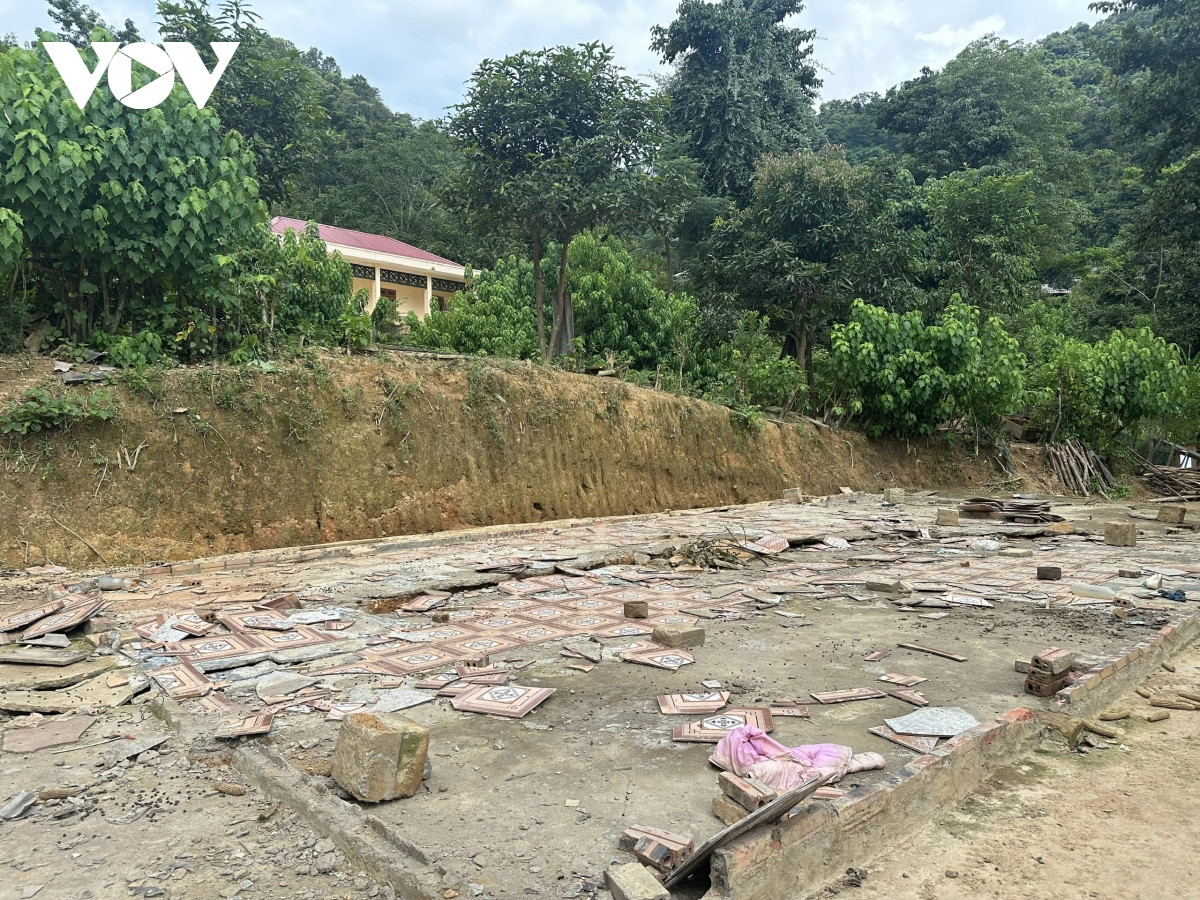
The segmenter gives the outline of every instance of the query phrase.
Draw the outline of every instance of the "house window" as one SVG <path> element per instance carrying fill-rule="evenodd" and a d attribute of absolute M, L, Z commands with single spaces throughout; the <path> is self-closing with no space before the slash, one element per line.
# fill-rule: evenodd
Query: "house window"
<path fill-rule="evenodd" d="M 397 292 L 393 289 L 385 288 L 381 288 L 380 294 L 382 298 L 385 298 L 394 301 L 397 299 Z"/>

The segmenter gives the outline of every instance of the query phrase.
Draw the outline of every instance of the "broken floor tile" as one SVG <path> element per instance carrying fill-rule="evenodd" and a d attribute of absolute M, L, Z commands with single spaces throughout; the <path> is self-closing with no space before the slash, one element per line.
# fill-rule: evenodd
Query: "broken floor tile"
<path fill-rule="evenodd" d="M 14 727 L 7 728 L 0 737 L 0 749 L 14 753 L 26 753 L 76 743 L 95 721 L 95 716 L 85 715 L 72 715 L 58 718 L 41 720 L 37 725 Z"/>
<path fill-rule="evenodd" d="M 937 736 L 919 736 L 899 734 L 885 724 L 868 729 L 869 732 L 920 754 L 926 754 L 931 752 L 936 748 L 938 741 Z"/>
<path fill-rule="evenodd" d="M 727 704 L 730 696 L 729 692 L 708 692 L 704 693 L 659 695 L 657 700 L 661 713 L 668 715 L 706 715 L 717 712 Z"/>
<path fill-rule="evenodd" d="M 543 702 L 556 691 L 551 688 L 535 688 L 516 685 L 495 686 L 478 686 L 462 693 L 451 701 L 453 707 L 458 710 L 514 718 L 521 718 Z"/>
<path fill-rule="evenodd" d="M 978 720 L 969 713 L 960 708 L 928 707 L 898 718 L 886 719 L 886 724 L 893 730 L 901 734 L 924 736 L 953 737 L 979 724 Z"/>
<path fill-rule="evenodd" d="M 673 740 L 680 742 L 717 743 L 732 730 L 747 725 L 752 725 L 768 733 L 773 731 L 774 723 L 769 708 L 733 708 L 690 724 L 677 726 L 673 731 Z"/>
<path fill-rule="evenodd" d="M 882 699 L 886 697 L 885 693 L 872 689 L 855 689 L 809 694 L 822 705 L 826 705 L 875 699 Z"/>

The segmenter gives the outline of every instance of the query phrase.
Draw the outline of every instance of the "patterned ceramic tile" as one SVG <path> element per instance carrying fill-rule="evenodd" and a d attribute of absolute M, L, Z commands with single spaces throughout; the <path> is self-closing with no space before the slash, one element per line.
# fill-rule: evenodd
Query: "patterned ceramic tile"
<path fill-rule="evenodd" d="M 418 649 L 407 648 L 369 657 L 364 653 L 364 658 L 391 674 L 401 675 L 426 671 L 451 664 L 463 657 L 444 646 L 430 646 Z"/>
<path fill-rule="evenodd" d="M 460 694 L 451 701 L 454 708 L 458 710 L 515 718 L 523 717 L 555 692 L 553 688 L 534 688 L 515 685 L 493 687 L 481 686 Z"/>
<path fill-rule="evenodd" d="M 187 662 L 180 662 L 173 665 L 159 668 L 150 673 L 153 680 L 173 699 L 191 699 L 203 697 L 212 690 L 213 684 L 210 679 Z"/>
<path fill-rule="evenodd" d="M 191 661 L 207 661 L 263 652 L 266 648 L 259 635 L 241 634 L 228 634 L 230 635 L 211 636 L 168 643 L 163 646 L 168 652 L 180 654 L 183 659 Z"/>
<path fill-rule="evenodd" d="M 444 672 L 429 676 L 417 682 L 414 686 L 419 689 L 428 689 L 437 690 L 449 684 L 451 684 L 459 680 L 459 674 L 455 671 Z"/>
<path fill-rule="evenodd" d="M 39 620 L 23 632 L 21 640 L 29 640 L 56 632 L 67 632 L 81 624 L 102 610 L 108 602 L 102 598 L 91 600 L 86 600 L 66 606 L 49 616 Z"/>
<path fill-rule="evenodd" d="M 607 627 L 598 629 L 593 629 L 590 633 L 600 637 L 630 637 L 642 635 L 652 634 L 653 628 L 642 625 L 629 624 L 628 622 L 618 622 Z"/>
<path fill-rule="evenodd" d="M 285 617 L 265 612 L 235 612 L 218 614 L 217 619 L 232 631 L 239 632 L 245 632 L 255 630 L 267 630 L 279 632 L 292 630 L 296 625 Z"/>
<path fill-rule="evenodd" d="M 707 692 L 694 694 L 658 695 L 657 700 L 661 712 L 666 715 L 708 715 L 717 712 L 727 704 L 730 694 L 726 692 Z"/>
<path fill-rule="evenodd" d="M 684 666 L 694 664 L 694 658 L 688 650 L 660 648 L 622 654 L 622 659 L 627 662 L 675 671 Z"/>
<path fill-rule="evenodd" d="M 545 605 L 543 606 L 537 606 L 523 610 L 519 613 L 520 617 L 535 622 L 540 622 L 555 621 L 563 619 L 570 615 L 571 613 L 560 607 L 552 605 Z"/>
<path fill-rule="evenodd" d="M 747 725 L 755 726 L 768 733 L 773 730 L 773 720 L 770 710 L 765 708 L 735 708 L 718 713 L 696 722 L 678 726 L 673 731 L 673 739 L 680 742 L 717 743 L 727 734 L 734 729 Z"/>
<path fill-rule="evenodd" d="M 231 720 L 222 725 L 222 727 L 215 731 L 213 737 L 227 739 L 265 734 L 270 731 L 274 716 L 273 712 L 264 712 L 238 720 Z"/>
<path fill-rule="evenodd" d="M 43 618 L 59 611 L 66 605 L 64 600 L 55 600 L 36 608 L 24 610 L 13 614 L 0 620 L 0 632 L 14 631 L 26 627 Z"/>
<path fill-rule="evenodd" d="M 503 652 L 523 645 L 506 632 L 498 632 L 493 634 L 481 634 L 477 636 L 461 640 L 453 641 L 438 645 L 440 649 L 451 655 L 456 660 L 472 660 L 481 658 L 490 654 Z"/>
<path fill-rule="evenodd" d="M 536 624 L 529 624 L 524 627 L 510 630 L 506 633 L 509 637 L 520 641 L 525 645 L 531 645 L 560 640 L 578 633 L 573 629 L 562 627 L 552 623 L 540 623 Z"/>

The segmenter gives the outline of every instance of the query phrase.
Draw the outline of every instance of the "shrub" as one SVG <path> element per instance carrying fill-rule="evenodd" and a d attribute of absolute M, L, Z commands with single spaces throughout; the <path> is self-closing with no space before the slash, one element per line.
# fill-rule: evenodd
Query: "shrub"
<path fill-rule="evenodd" d="M 869 434 L 905 437 L 930 434 L 937 425 L 968 416 L 979 427 L 988 427 L 1016 407 L 1022 392 L 1022 360 L 1015 339 L 1008 335 L 997 318 L 982 321 L 978 310 L 955 296 L 934 325 L 926 325 L 918 312 L 898 314 L 855 300 L 848 323 L 833 327 L 829 365 L 847 411 L 862 418 Z"/>

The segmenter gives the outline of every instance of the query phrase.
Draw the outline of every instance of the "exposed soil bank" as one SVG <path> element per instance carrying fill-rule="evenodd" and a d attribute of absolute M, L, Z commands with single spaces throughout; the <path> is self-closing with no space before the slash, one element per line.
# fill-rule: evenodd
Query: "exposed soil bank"
<path fill-rule="evenodd" d="M 120 407 L 115 420 L 0 443 L 0 564 L 126 565 L 275 547 L 437 531 L 469 526 L 626 514 L 762 501 L 795 486 L 814 494 L 895 486 L 970 489 L 998 478 L 995 462 L 939 440 L 917 443 L 869 442 L 859 435 L 800 425 L 741 427 L 725 408 L 623 384 L 515 363 L 404 358 L 385 354 L 355 358 L 329 356 L 268 371 L 225 366 L 176 369 L 149 378 L 132 376 L 111 390 Z M 0 402 L 36 385 L 56 390 L 45 358 L 0 358 Z"/>

